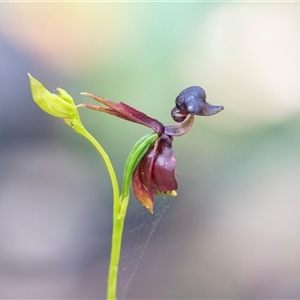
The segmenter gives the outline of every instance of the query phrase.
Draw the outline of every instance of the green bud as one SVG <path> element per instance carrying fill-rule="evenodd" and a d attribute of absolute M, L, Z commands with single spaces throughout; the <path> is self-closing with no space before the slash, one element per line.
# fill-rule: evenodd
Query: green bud
<path fill-rule="evenodd" d="M 29 78 L 31 91 L 33 99 L 38 106 L 47 113 L 55 117 L 72 120 L 77 114 L 77 110 L 72 98 L 67 92 L 63 90 L 58 88 L 58 95 L 52 93 L 47 90 L 39 81 L 34 78 L 28 73 Z"/>
<path fill-rule="evenodd" d="M 64 90 L 60 88 L 57 88 L 58 94 L 59 98 L 60 97 L 72 105 L 75 105 L 72 97 Z"/>

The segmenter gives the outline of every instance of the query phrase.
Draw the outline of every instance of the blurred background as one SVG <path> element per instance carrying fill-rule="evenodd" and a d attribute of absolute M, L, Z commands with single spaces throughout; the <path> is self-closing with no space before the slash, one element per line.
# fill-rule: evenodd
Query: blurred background
<path fill-rule="evenodd" d="M 179 92 L 188 86 L 199 85 L 205 88 L 209 103 L 225 106 L 224 112 L 209 118 L 197 118 L 194 126 L 188 134 L 174 140 L 179 178 L 178 196 L 168 200 L 171 204 L 157 226 L 132 281 L 127 287 L 126 299 L 277 298 L 300 298 L 300 134 L 300 3 L 0 3 L 0 298 L 105 298 L 111 233 L 112 196 L 110 183 L 104 164 L 92 146 L 60 121 L 42 112 L 32 101 L 27 76 L 28 71 L 54 93 L 56 86 L 67 90 L 78 104 L 88 100 L 78 93 L 88 91 L 118 102 L 123 101 L 167 124 L 172 122 L 170 111 Z M 85 126 L 100 142 L 110 155 L 120 179 L 126 158 L 133 144 L 150 130 L 141 126 L 95 112 L 81 109 L 80 113 Z M 128 225 L 134 217 L 135 208 L 130 208 Z M 167 200 L 158 196 L 156 202 Z M 131 206 L 137 202 L 132 196 Z"/>

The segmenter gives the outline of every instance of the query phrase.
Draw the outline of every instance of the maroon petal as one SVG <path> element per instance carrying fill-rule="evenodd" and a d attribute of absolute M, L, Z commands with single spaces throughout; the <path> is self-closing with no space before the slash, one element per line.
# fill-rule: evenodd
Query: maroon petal
<path fill-rule="evenodd" d="M 176 161 L 174 153 L 172 149 L 172 137 L 164 134 L 158 139 L 157 150 L 155 147 L 151 148 L 141 162 L 140 172 L 141 180 L 148 189 L 151 189 L 152 193 L 157 194 L 164 192 L 170 192 L 177 189 L 178 185 L 175 177 L 175 173 Z M 149 175 L 149 169 L 151 173 Z"/>
<path fill-rule="evenodd" d="M 171 115 L 174 121 L 177 122 L 183 122 L 186 118 L 188 114 L 189 113 L 183 110 L 181 110 L 176 107 L 174 107 L 171 112 Z"/>
<path fill-rule="evenodd" d="M 138 165 L 133 175 L 132 184 L 135 196 L 141 203 L 144 206 L 151 212 L 153 212 L 154 194 L 167 193 L 171 195 L 176 195 L 175 191 L 178 187 L 176 179 L 175 166 L 176 168 L 176 161 L 174 153 L 172 149 L 172 137 L 164 134 L 157 140 L 153 147 L 147 152 Z"/>
<path fill-rule="evenodd" d="M 103 107 L 89 104 L 83 104 L 84 107 L 108 113 L 129 121 L 143 125 L 148 127 L 155 131 L 159 136 L 163 133 L 164 129 L 164 125 L 156 119 L 152 118 L 140 111 L 122 102 L 118 103 L 89 93 L 80 93 L 83 95 L 88 96 L 97 101 L 109 107 L 104 109 Z"/>
<path fill-rule="evenodd" d="M 153 213 L 153 209 L 154 201 L 153 194 L 147 189 L 146 188 L 143 183 L 140 176 L 141 172 L 141 162 L 140 162 L 137 167 L 133 174 L 132 183 L 133 190 L 134 194 L 138 201 L 152 213 Z"/>
<path fill-rule="evenodd" d="M 120 102 L 120 111 L 123 115 L 128 116 L 128 120 L 146 126 L 150 128 L 154 131 L 160 136 L 163 133 L 164 129 L 164 125 L 156 119 L 153 118 L 140 111 L 139 111 L 132 107 L 122 102 Z"/>

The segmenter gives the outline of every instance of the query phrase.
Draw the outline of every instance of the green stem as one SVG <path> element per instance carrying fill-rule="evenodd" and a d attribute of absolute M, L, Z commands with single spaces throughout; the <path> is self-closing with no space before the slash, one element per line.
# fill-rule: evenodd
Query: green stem
<path fill-rule="evenodd" d="M 106 152 L 93 136 L 82 126 L 78 127 L 75 127 L 74 130 L 85 137 L 91 142 L 101 155 L 108 170 L 111 181 L 113 192 L 113 226 L 112 241 L 111 254 L 108 274 L 107 291 L 107 299 L 112 300 L 116 299 L 117 284 L 118 272 L 118 268 L 120 257 L 123 230 L 125 217 L 126 213 L 121 215 L 121 217 L 119 213 L 121 209 L 121 200 L 120 198 L 118 181 L 112 164 Z"/>
<path fill-rule="evenodd" d="M 113 197 L 114 203 L 118 203 L 119 201 L 119 187 L 117 178 L 112 164 L 109 157 L 105 151 L 102 147 L 92 135 L 82 126 L 79 127 L 81 128 L 74 128 L 75 131 L 82 135 L 90 141 L 98 151 L 103 159 L 104 162 L 108 170 L 109 176 L 110 177 L 113 191 Z"/>
<path fill-rule="evenodd" d="M 107 291 L 107 300 L 113 300 L 117 299 L 117 290 L 118 270 L 121 252 L 123 228 L 129 201 L 129 193 L 132 174 L 138 163 L 149 148 L 154 143 L 157 138 L 157 133 L 150 133 L 139 140 L 132 149 L 129 155 L 125 165 L 122 190 L 122 194 L 120 196 L 118 181 L 113 167 L 108 155 L 94 137 L 81 125 L 73 127 L 76 132 L 82 135 L 90 141 L 98 151 L 102 157 L 108 170 L 112 185 L 113 193 L 113 222 L 112 241 L 110 261 L 108 274 Z"/>
<path fill-rule="evenodd" d="M 157 133 L 150 133 L 145 136 L 138 141 L 134 146 L 131 151 L 127 159 L 124 170 L 122 192 L 119 199 L 119 205 L 114 205 L 113 226 L 112 241 L 112 245 L 108 279 L 107 294 L 107 299 L 112 300 L 116 299 L 116 294 L 118 271 L 119 262 L 120 258 L 124 225 L 130 194 L 129 194 L 132 175 L 136 167 L 140 160 L 149 148 L 155 141 L 157 138 Z"/>
<path fill-rule="evenodd" d="M 126 209 L 124 214 L 119 214 L 121 207 L 122 206 L 118 206 L 118 211 L 115 215 L 114 211 L 113 222 L 112 244 L 109 270 L 107 288 L 107 300 L 115 300 L 116 298 L 117 283 L 118 275 L 118 269 L 120 258 L 122 242 L 122 237 L 126 213 Z M 129 197 L 125 200 L 128 204 Z M 119 202 L 124 200 L 124 199 Z"/>

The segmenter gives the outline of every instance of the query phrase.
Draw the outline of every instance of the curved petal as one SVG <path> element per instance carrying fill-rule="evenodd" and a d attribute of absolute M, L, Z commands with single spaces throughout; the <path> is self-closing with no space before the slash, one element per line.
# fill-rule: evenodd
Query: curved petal
<path fill-rule="evenodd" d="M 183 122 L 186 118 L 188 114 L 186 111 L 178 109 L 177 107 L 174 107 L 171 112 L 171 115 L 174 121 L 177 122 Z"/>
<path fill-rule="evenodd" d="M 146 189 L 142 181 L 140 176 L 141 170 L 141 162 L 140 162 L 133 174 L 132 183 L 133 191 L 135 196 L 140 203 L 152 213 L 153 213 L 153 208 L 154 200 L 152 192 L 149 191 L 149 189 Z"/>
<path fill-rule="evenodd" d="M 192 126 L 194 121 L 194 115 L 189 115 L 189 117 L 187 118 L 182 122 L 178 124 L 165 126 L 165 130 L 164 133 L 171 136 L 180 136 L 188 132 Z"/>

